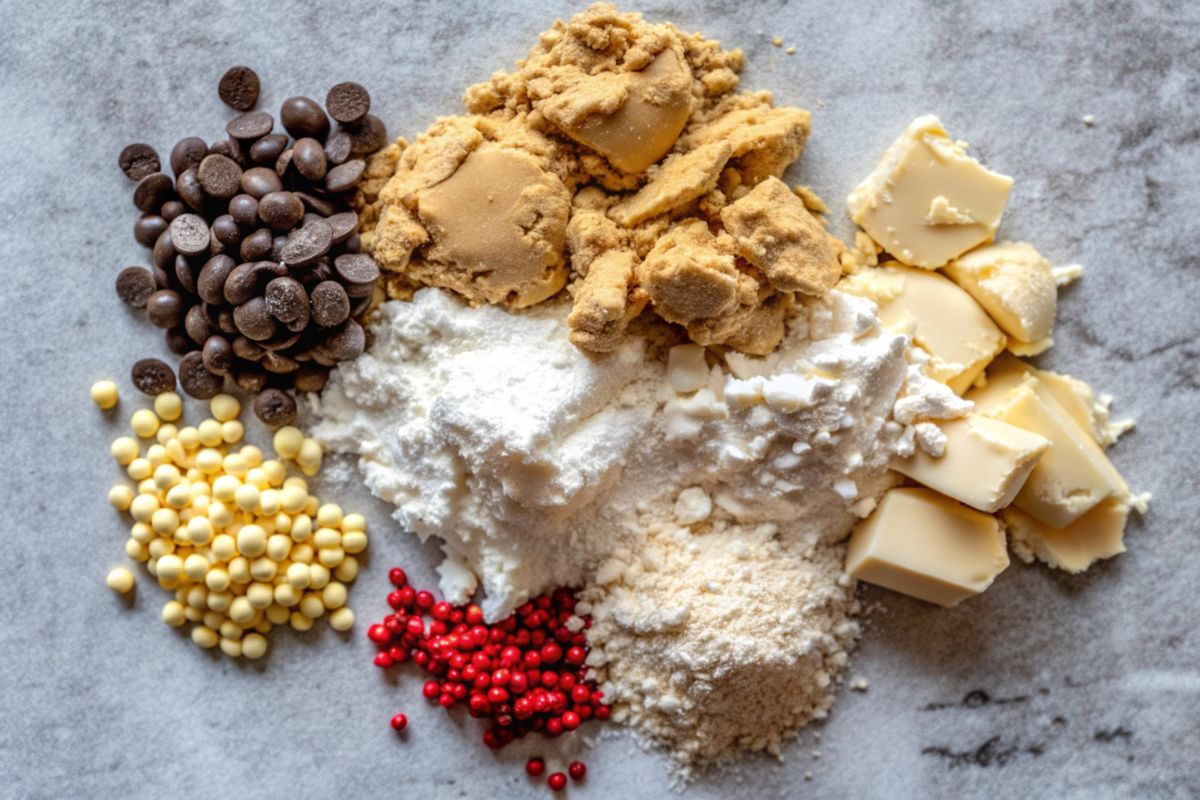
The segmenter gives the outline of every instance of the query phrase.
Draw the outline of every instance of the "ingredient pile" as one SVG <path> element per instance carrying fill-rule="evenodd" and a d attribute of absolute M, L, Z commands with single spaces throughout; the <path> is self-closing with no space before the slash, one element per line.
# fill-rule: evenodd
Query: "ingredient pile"
<path fill-rule="evenodd" d="M 337 84 L 322 107 L 302 97 L 283 103 L 284 136 L 256 106 L 259 78 L 246 67 L 230 69 L 219 90 L 238 115 L 220 143 L 183 139 L 170 154 L 175 181 L 162 175 L 153 149 L 133 144 L 120 156 L 143 214 L 134 231 L 154 261 L 119 273 L 117 293 L 167 332 L 185 393 L 211 402 L 212 419 L 183 428 L 173 369 L 155 358 L 137 362 L 130 378 L 155 404 L 132 415 L 134 435 L 113 442 L 113 455 L 137 486 L 115 486 L 109 501 L 134 519 L 127 551 L 176 596 L 162 611 L 169 625 L 193 621 L 192 640 L 232 656 L 261 657 L 272 625 L 305 630 L 326 613 L 339 631 L 354 625 L 345 597 L 367 543 L 365 519 L 319 501 L 283 466 L 291 459 L 311 478 L 327 451 L 353 455 L 366 488 L 391 507 L 396 532 L 441 544 L 439 595 L 412 587 L 403 568 L 391 568 L 387 614 L 367 629 L 377 667 L 420 670 L 427 701 L 484 720 L 483 743 L 498 750 L 525 736 L 557 737 L 609 718 L 670 755 L 682 776 L 752 750 L 780 755 L 783 742 L 829 712 L 860 632 L 859 580 L 948 607 L 986 590 L 1016 556 L 1074 573 L 1122 552 L 1130 510 L 1146 511 L 1150 495 L 1133 492 L 1103 451 L 1134 423 L 1109 419 L 1110 398 L 1078 380 L 1022 361 L 1052 347 L 1058 287 L 1081 276 L 1080 266 L 1054 267 L 1029 243 L 997 239 L 1013 180 L 982 165 L 932 115 L 915 118 L 846 201 L 857 231 L 848 245 L 827 231 L 828 206 L 808 188 L 783 181 L 811 135 L 811 114 L 739 86 L 743 52 L 599 3 L 542 33 L 524 60 L 465 91 L 465 113 L 441 118 L 414 140 L 389 143 L 361 85 Z M 227 382 L 256 395 L 255 412 L 275 433 L 276 460 L 247 445 Z M 587 773 L 579 760 L 545 778 L 556 792 Z M 116 386 L 97 383 L 92 396 L 103 409 L 116 404 Z M 129 591 L 134 577 L 122 568 L 108 576 L 114 591 Z M 548 769 L 540 755 L 525 765 L 535 779 Z"/>

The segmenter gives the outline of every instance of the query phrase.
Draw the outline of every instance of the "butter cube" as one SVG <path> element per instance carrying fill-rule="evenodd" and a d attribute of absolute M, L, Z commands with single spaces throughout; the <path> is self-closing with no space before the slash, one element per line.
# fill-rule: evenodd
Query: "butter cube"
<path fill-rule="evenodd" d="M 966 153 L 966 145 L 950 139 L 936 116 L 929 115 L 916 118 L 885 154 L 877 169 L 853 190 L 846 201 L 852 217 L 882 248 L 904 263 L 934 270 L 970 249 L 992 239 L 1002 217 L 1012 185 L 1012 178 L 988 170 Z"/>
<path fill-rule="evenodd" d="M 926 488 L 899 488 L 888 491 L 869 518 L 858 525 L 849 541 L 846 570 L 852 577 L 946 607 L 985 590 L 1009 564 L 1004 537 L 996 517 L 968 508 Z"/>
<path fill-rule="evenodd" d="M 1014 502 L 1019 508 L 1053 528 L 1062 528 L 1074 522 L 1109 496 L 1128 496 L 1128 490 L 1120 476 L 1091 435 L 1072 419 L 1034 375 L 1026 374 L 1015 388 L 1011 388 L 1013 372 L 989 378 L 987 386 L 969 392 L 966 398 L 976 403 L 976 412 L 999 419 L 1049 439 L 1052 445 L 1037 462 Z"/>
<path fill-rule="evenodd" d="M 980 511 L 993 513 L 1010 504 L 1024 484 L 1040 457 L 1051 444 L 1048 439 L 1001 421 L 976 414 L 969 414 L 963 418 L 943 423 L 940 427 L 947 439 L 945 453 L 939 459 L 919 450 L 913 456 L 893 462 L 892 468 L 930 488 Z"/>
<path fill-rule="evenodd" d="M 929 271 L 900 266 L 890 266 L 861 272 L 841 284 L 847 291 L 871 297 L 880 305 L 879 317 L 885 327 L 913 330 L 914 342 L 932 356 L 929 371 L 931 377 L 946 383 L 960 396 L 1005 346 L 1006 340 L 1002 332 L 968 293 L 942 275 Z"/>
<path fill-rule="evenodd" d="M 1073 523 L 1055 530 L 1016 507 L 1005 508 L 1002 515 L 1016 554 L 1028 563 L 1035 557 L 1052 567 L 1072 573 L 1082 572 L 1097 560 L 1109 558 L 1124 552 L 1123 536 L 1130 509 L 1128 503 L 1116 498 L 1108 498 Z"/>
<path fill-rule="evenodd" d="M 1050 337 L 1056 314 L 1057 288 L 1051 264 L 1030 245 L 1022 242 L 1002 242 L 983 246 L 967 253 L 947 265 L 943 272 L 971 295 L 1011 339 L 1024 346 L 1028 354 L 1045 350 L 1053 343 Z"/>

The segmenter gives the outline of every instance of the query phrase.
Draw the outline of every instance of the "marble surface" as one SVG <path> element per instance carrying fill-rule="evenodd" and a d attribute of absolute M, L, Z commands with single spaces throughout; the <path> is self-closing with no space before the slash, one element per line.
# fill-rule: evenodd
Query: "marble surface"
<path fill-rule="evenodd" d="M 835 206 L 912 116 L 934 111 L 990 165 L 1017 180 L 1002 234 L 1033 242 L 1054 261 L 1086 264 L 1086 278 L 1063 295 L 1057 346 L 1039 362 L 1075 374 L 1116 395 L 1115 409 L 1140 421 L 1112 454 L 1133 487 L 1156 494 L 1151 514 L 1130 527 L 1127 554 L 1080 577 L 1014 564 L 985 595 L 947 612 L 873 589 L 863 594 L 875 608 L 851 673 L 870 679 L 869 692 L 843 692 L 832 718 L 788 747 L 783 765 L 761 757 L 700 777 L 685 790 L 694 797 L 1195 797 L 1200 795 L 1200 652 L 1196 502 L 1200 416 L 1200 262 L 1194 241 L 1200 192 L 1200 5 L 1189 2 L 872 2 L 645 3 L 643 11 L 746 49 L 745 87 L 764 88 L 815 113 L 811 144 L 788 178 L 811 184 Z M 367 84 L 392 133 L 414 135 L 438 115 L 457 111 L 461 88 L 516 60 L 551 19 L 580 7 L 565 2 L 373 4 L 369 7 L 295 2 L 50 3 L 0 0 L 0 154 L 0 251 L 3 255 L 0 438 L 4 581 L 0 599 L 0 797 L 547 796 L 520 771 L 531 744 L 494 754 L 478 746 L 474 722 L 426 706 L 411 671 L 391 679 L 373 668 L 363 631 L 276 635 L 264 663 L 238 664 L 201 651 L 157 621 L 163 594 L 145 574 L 128 604 L 103 587 L 104 572 L 123 561 L 124 523 L 105 505 L 105 490 L 119 476 L 106 451 L 138 400 L 126 377 L 133 359 L 164 350 L 154 331 L 114 299 L 111 281 L 120 267 L 147 260 L 132 238 L 131 187 L 116 168 L 116 153 L 129 141 L 151 141 L 163 154 L 184 134 L 216 138 L 225 117 L 214 88 L 226 65 L 249 62 L 263 75 L 268 110 L 294 92 L 320 96 L 337 79 Z M 572 797 L 658 797 L 671 789 L 665 761 L 613 731 L 584 753 L 592 771 Z M 386 566 L 400 562 L 423 584 L 431 581 L 432 552 L 389 525 L 383 508 L 360 492 L 338 498 L 368 512 L 374 525 L 373 554 L 351 597 L 362 621 L 382 613 Z M 126 398 L 118 415 L 101 414 L 86 399 L 93 380 L 116 375 Z M 386 725 L 397 709 L 412 719 L 403 742 Z M 769 44 L 775 34 L 798 49 L 794 56 Z"/>

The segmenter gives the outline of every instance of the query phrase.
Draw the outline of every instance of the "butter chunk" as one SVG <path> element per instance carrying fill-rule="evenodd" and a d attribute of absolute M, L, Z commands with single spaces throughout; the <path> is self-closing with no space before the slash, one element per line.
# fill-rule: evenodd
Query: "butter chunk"
<path fill-rule="evenodd" d="M 1127 496 L 1128 491 L 1122 479 L 1091 435 L 1064 411 L 1033 375 L 1026 375 L 1017 387 L 1010 390 L 1011 377 L 1007 380 L 1002 376 L 967 394 L 967 399 L 975 402 L 977 412 L 1009 423 L 1049 439 L 1052 445 L 1041 457 L 1013 502 L 1016 506 L 1053 528 L 1062 528 L 1074 522 L 1110 496 Z"/>
<path fill-rule="evenodd" d="M 900 328 L 913 327 L 914 342 L 932 356 L 928 374 L 945 383 L 961 395 L 1005 346 L 1006 340 L 1003 334 L 969 294 L 945 277 L 930 271 L 899 266 L 891 266 L 859 273 L 844 283 L 847 291 L 870 297 L 880 305 L 880 319 L 885 326 Z"/>
<path fill-rule="evenodd" d="M 1001 421 L 976 414 L 969 414 L 962 418 L 939 425 L 946 438 L 945 453 L 937 459 L 920 450 L 910 457 L 896 461 L 891 468 L 928 487 L 980 511 L 993 513 L 1010 504 L 1024 484 L 1039 459 L 1051 444 L 1048 439 Z"/>
<path fill-rule="evenodd" d="M 1060 529 L 1053 528 L 1015 507 L 1004 509 L 1002 516 L 1011 539 L 1014 552 L 1028 564 L 1035 557 L 1052 567 L 1072 573 L 1081 573 L 1097 560 L 1109 558 L 1125 552 L 1123 537 L 1130 509 L 1127 503 L 1116 498 L 1109 498 L 1072 523 Z"/>
<path fill-rule="evenodd" d="M 1007 203 L 1013 179 L 988 170 L 967 154 L 965 144 L 951 140 L 937 118 L 929 114 L 915 119 L 885 154 L 877 169 L 853 190 L 846 201 L 853 220 L 885 249 L 903 263 L 935 270 L 966 251 L 993 238 Z"/>
<path fill-rule="evenodd" d="M 764 272 L 773 288 L 782 291 L 796 291 L 811 295 L 822 295 L 833 286 L 842 273 L 836 250 L 826 230 L 807 209 L 803 201 L 778 178 L 769 177 L 744 196 L 721 210 L 721 218 L 726 231 L 733 237 L 738 255 Z"/>
<path fill-rule="evenodd" d="M 897 488 L 887 492 L 871 515 L 855 529 L 849 541 L 846 570 L 852 577 L 946 607 L 984 591 L 1009 564 L 1004 535 L 996 518 L 962 505 L 926 488 Z"/>
<path fill-rule="evenodd" d="M 649 182 L 636 193 L 616 204 L 609 212 L 611 218 L 622 226 L 631 227 L 653 217 L 661 215 L 692 202 L 714 189 L 722 170 L 733 151 L 728 142 L 715 142 L 687 153 L 674 155 L 664 162 Z"/>
<path fill-rule="evenodd" d="M 1026 346 L 1046 340 L 1051 334 L 1056 314 L 1057 288 L 1051 264 L 1029 244 L 1020 242 L 1002 242 L 984 246 L 971 251 L 945 266 L 944 273 L 965 290 L 976 300 L 1009 337 Z"/>

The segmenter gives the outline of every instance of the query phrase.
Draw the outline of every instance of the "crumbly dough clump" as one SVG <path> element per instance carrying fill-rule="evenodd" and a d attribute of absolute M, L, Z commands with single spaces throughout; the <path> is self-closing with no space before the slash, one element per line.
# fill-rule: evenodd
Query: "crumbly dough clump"
<path fill-rule="evenodd" d="M 841 273 L 839 246 L 779 178 L 803 149 L 811 125 L 807 110 L 774 106 L 769 93 L 736 93 L 742 52 L 722 49 L 717 42 L 598 3 L 546 32 L 513 72 L 500 72 L 465 92 L 466 115 L 440 119 L 409 146 L 401 140 L 370 161 L 363 193 L 363 245 L 384 268 L 388 296 L 407 298 L 421 284 L 449 288 L 473 303 L 523 307 L 549 299 L 565 287 L 574 305 L 567 321 L 572 343 L 591 352 L 611 352 L 628 335 L 631 323 L 647 309 L 661 322 L 681 326 L 692 341 L 763 355 L 778 346 L 793 293 L 823 294 Z"/>

